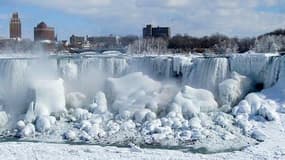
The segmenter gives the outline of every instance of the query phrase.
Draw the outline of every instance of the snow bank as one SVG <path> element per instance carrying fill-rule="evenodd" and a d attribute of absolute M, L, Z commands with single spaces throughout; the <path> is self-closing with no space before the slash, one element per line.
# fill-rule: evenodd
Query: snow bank
<path fill-rule="evenodd" d="M 196 89 L 192 88 L 189 86 L 185 86 L 176 96 L 173 100 L 172 104 L 170 104 L 169 108 L 169 112 L 177 112 L 181 114 L 187 119 L 189 119 L 201 112 L 206 112 L 213 111 L 217 109 L 218 105 L 212 93 L 206 90 L 200 89 Z"/>

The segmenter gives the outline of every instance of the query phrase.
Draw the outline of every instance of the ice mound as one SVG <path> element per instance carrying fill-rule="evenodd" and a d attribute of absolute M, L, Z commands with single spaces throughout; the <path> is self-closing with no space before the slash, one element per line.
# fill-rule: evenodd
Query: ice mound
<path fill-rule="evenodd" d="M 213 94 L 209 91 L 202 89 L 196 89 L 192 88 L 189 86 L 185 86 L 175 97 L 169 107 L 169 112 L 176 112 L 182 114 L 186 119 L 190 119 L 194 116 L 201 112 L 208 112 L 216 110 L 218 106 L 217 102 L 216 102 Z"/>
<path fill-rule="evenodd" d="M 87 99 L 86 95 L 82 94 L 84 93 L 76 92 L 70 92 L 72 93 L 68 93 L 66 96 L 66 104 L 67 108 L 83 108 L 86 103 L 87 103 Z"/>
<path fill-rule="evenodd" d="M 233 115 L 238 116 L 244 115 L 250 119 L 251 118 L 264 118 L 264 120 L 272 121 L 277 120 L 279 119 L 279 115 L 277 113 L 278 105 L 276 102 L 266 98 L 263 94 L 259 93 L 251 93 L 235 107 L 234 107 L 232 111 Z"/>
<path fill-rule="evenodd" d="M 102 92 L 98 92 L 95 97 L 93 103 L 89 105 L 89 110 L 94 113 L 97 114 L 102 114 L 106 112 L 107 112 L 108 108 L 107 104 L 107 100 L 105 94 Z"/>
<path fill-rule="evenodd" d="M 107 98 L 109 102 L 111 105 L 112 112 L 116 113 L 120 113 L 126 110 L 130 111 L 132 113 L 139 110 L 144 109 L 147 103 L 151 102 L 155 98 L 159 91 L 161 87 L 161 86 L 160 82 L 155 81 L 150 78 L 142 73 L 140 72 L 136 72 L 138 73 L 132 73 L 120 78 L 110 78 L 107 80 L 106 87 L 107 93 L 106 91 Z"/>
<path fill-rule="evenodd" d="M 56 119 L 52 116 L 41 116 L 37 117 L 35 124 L 36 126 L 36 130 L 39 132 L 44 132 L 48 131 L 51 127 L 51 125 L 54 125 L 56 121 Z"/>
<path fill-rule="evenodd" d="M 33 89 L 35 93 L 35 97 L 34 102 L 30 107 L 28 111 L 28 113 L 33 113 L 35 117 L 40 116 L 48 116 L 52 113 L 54 113 L 66 111 L 65 105 L 65 95 L 64 91 L 63 80 L 61 79 L 57 79 L 59 80 L 42 80 L 36 81 L 32 84 L 31 88 Z"/>
<path fill-rule="evenodd" d="M 231 106 L 235 105 L 251 91 L 253 87 L 253 83 L 252 82 L 248 77 L 244 76 L 241 75 L 235 72 L 233 72 L 230 79 L 228 79 L 219 84 L 218 89 L 219 98 L 218 98 L 221 105 L 227 105 Z"/>
<path fill-rule="evenodd" d="M 17 132 L 16 136 L 20 138 L 34 136 L 36 132 L 35 127 L 32 123 L 29 123 L 25 124 L 25 122 L 21 121 L 20 120 L 17 124 Z"/>

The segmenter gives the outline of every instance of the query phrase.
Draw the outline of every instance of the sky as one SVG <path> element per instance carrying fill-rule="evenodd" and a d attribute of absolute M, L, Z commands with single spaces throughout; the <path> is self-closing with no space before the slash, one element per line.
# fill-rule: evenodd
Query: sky
<path fill-rule="evenodd" d="M 68 39 L 71 34 L 84 36 L 88 35 L 92 36 L 117 35 L 121 36 L 126 35 L 142 35 L 142 28 L 147 24 L 152 24 L 156 26 L 167 26 L 171 27 L 172 35 L 179 34 L 188 34 L 194 36 L 199 36 L 210 35 L 216 33 L 222 33 L 230 36 L 245 37 L 258 35 L 280 28 L 285 28 L 285 0 L 0 0 L 0 37 L 8 37 L 9 33 L 9 20 L 13 12 L 18 12 L 22 22 L 22 28 L 23 38 L 33 38 L 33 28 L 42 21 L 46 22 L 48 26 L 55 27 L 59 40 Z"/>

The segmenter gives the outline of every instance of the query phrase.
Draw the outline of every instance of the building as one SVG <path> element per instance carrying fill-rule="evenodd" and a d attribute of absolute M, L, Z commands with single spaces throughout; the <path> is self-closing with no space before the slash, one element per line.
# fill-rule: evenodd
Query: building
<path fill-rule="evenodd" d="M 87 40 L 93 48 L 114 48 L 118 46 L 118 37 L 111 35 L 109 36 L 105 36 L 91 37 L 87 37 Z"/>
<path fill-rule="evenodd" d="M 78 36 L 72 35 L 70 38 L 70 46 L 72 47 L 81 48 L 83 45 L 85 41 L 85 37 L 83 36 Z"/>
<path fill-rule="evenodd" d="M 21 22 L 20 20 L 17 12 L 16 12 L 12 14 L 12 17 L 10 21 L 10 38 L 14 39 L 18 39 L 21 38 Z"/>
<path fill-rule="evenodd" d="M 34 29 L 34 41 L 47 41 L 54 42 L 56 40 L 55 36 L 55 32 L 53 27 L 49 27 L 43 22 L 39 23 Z"/>
<path fill-rule="evenodd" d="M 147 24 L 149 25 L 145 25 L 147 26 L 143 28 L 143 38 L 167 38 L 167 39 L 171 37 L 171 34 L 170 27 L 154 27 L 150 24 Z"/>

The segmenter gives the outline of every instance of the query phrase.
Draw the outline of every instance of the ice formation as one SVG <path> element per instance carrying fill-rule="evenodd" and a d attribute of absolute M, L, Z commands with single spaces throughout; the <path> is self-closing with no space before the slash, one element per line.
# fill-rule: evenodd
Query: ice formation
<path fill-rule="evenodd" d="M 262 133 L 256 125 L 257 122 L 270 121 L 279 121 L 279 112 L 285 112 L 284 87 L 283 83 L 285 75 L 284 66 L 285 58 L 271 54 L 263 54 L 250 53 L 242 55 L 227 55 L 218 57 L 186 56 L 169 55 L 159 56 L 101 55 L 92 54 L 75 56 L 63 56 L 46 59 L 37 58 L 33 59 L 0 59 L 0 106 L 0 128 L 15 130 L 15 136 L 22 138 L 24 137 L 41 138 L 50 132 L 50 137 L 58 140 L 58 136 L 68 141 L 80 141 L 106 144 L 131 145 L 134 149 L 136 145 L 152 145 L 172 147 L 183 146 L 230 149 L 225 146 L 233 146 L 237 148 L 241 148 L 249 144 L 253 144 L 257 141 L 266 141 L 266 135 Z M 6 125 L 13 121 L 10 126 Z"/>
<path fill-rule="evenodd" d="M 238 73 L 234 72 L 233 72 L 230 79 L 228 79 L 220 83 L 218 87 L 219 101 L 221 105 L 228 105 L 232 106 L 236 104 L 242 98 L 246 96 L 246 94 L 253 90 L 253 85 L 252 80 L 247 77 L 239 75 Z"/>
<path fill-rule="evenodd" d="M 172 104 L 170 104 L 169 111 L 169 112 L 173 112 L 178 113 L 185 116 L 183 118 L 190 119 L 195 116 L 201 112 L 208 112 L 217 110 L 218 106 L 217 102 L 216 102 L 212 93 L 206 90 L 200 89 L 195 89 L 188 86 L 185 86 L 176 96 L 174 99 Z"/>
<path fill-rule="evenodd" d="M 31 89 L 35 91 L 35 96 L 34 105 L 30 106 L 29 111 L 31 110 L 33 111 L 35 116 L 41 116 L 43 115 L 48 116 L 52 113 L 63 112 L 66 110 L 65 105 L 66 107 L 65 97 L 65 93 L 64 91 L 63 80 L 61 79 L 58 80 L 44 80 L 36 81 L 32 84 Z"/>

